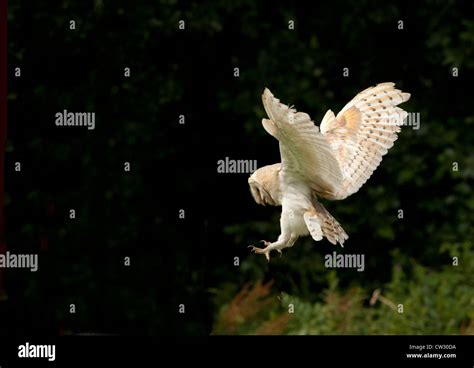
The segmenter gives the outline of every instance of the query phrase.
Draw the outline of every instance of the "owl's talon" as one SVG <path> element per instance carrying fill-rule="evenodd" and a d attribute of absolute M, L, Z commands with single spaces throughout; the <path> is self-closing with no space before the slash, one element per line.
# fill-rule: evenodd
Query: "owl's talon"
<path fill-rule="evenodd" d="M 266 241 L 264 240 L 259 241 L 262 242 L 267 246 L 264 248 L 259 248 L 252 245 L 249 245 L 248 248 L 250 248 L 251 252 L 255 253 L 256 254 L 264 254 L 268 262 L 269 260 L 270 262 L 270 251 L 273 250 L 270 246 L 271 246 L 271 242 Z M 281 250 L 277 249 L 274 250 L 277 250 L 281 255 Z"/>

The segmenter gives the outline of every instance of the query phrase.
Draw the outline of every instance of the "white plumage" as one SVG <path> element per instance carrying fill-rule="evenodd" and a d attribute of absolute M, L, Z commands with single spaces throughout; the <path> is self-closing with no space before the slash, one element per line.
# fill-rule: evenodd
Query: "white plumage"
<path fill-rule="evenodd" d="M 299 236 L 311 235 L 316 242 L 325 237 L 334 244 L 338 243 L 342 246 L 348 236 L 340 225 L 317 200 L 318 197 L 334 200 L 344 199 L 356 192 L 368 180 L 396 139 L 407 113 L 396 106 L 410 98 L 409 94 L 394 88 L 394 83 L 382 83 L 358 93 L 336 116 L 329 109 L 323 118 L 319 128 L 315 126 L 308 114 L 300 112 L 283 104 L 266 88 L 262 96 L 263 104 L 269 119 L 263 119 L 262 124 L 265 130 L 279 141 L 282 163 L 266 166 L 254 172 L 249 179 L 252 196 L 258 204 L 282 205 L 282 213 L 280 221 L 281 233 L 277 241 L 272 243 L 264 241 L 266 248 L 251 247 L 254 252 L 264 254 L 268 260 L 272 249 L 281 253 L 281 249 L 292 246 Z"/>

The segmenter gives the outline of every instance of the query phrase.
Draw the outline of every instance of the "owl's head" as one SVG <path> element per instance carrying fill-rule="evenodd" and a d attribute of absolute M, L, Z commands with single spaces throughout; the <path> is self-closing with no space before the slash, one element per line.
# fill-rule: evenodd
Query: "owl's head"
<path fill-rule="evenodd" d="M 263 167 L 257 170 L 249 177 L 248 181 L 251 193 L 257 204 L 264 205 L 271 205 L 276 206 L 281 205 L 281 196 L 279 174 L 282 165 L 278 162 L 277 164 L 269 165 Z"/>

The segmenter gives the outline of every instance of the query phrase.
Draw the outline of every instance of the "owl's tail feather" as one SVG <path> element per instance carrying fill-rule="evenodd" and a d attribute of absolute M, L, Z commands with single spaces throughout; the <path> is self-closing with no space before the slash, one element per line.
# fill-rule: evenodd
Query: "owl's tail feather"
<path fill-rule="evenodd" d="M 315 209 L 321 222 L 321 228 L 323 235 L 333 244 L 339 243 L 342 248 L 344 243 L 348 238 L 347 234 L 339 223 L 326 209 L 320 202 L 314 201 Z"/>

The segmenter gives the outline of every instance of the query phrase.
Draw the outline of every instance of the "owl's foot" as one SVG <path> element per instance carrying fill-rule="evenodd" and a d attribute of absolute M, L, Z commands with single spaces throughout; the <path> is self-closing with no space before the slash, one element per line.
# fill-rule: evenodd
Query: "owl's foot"
<path fill-rule="evenodd" d="M 249 246 L 252 252 L 253 252 L 257 254 L 264 254 L 268 262 L 269 260 L 270 262 L 270 251 L 275 250 L 282 254 L 281 250 L 274 244 L 270 242 L 263 240 L 259 241 L 263 243 L 267 247 L 263 248 L 258 248 L 252 245 Z"/>

